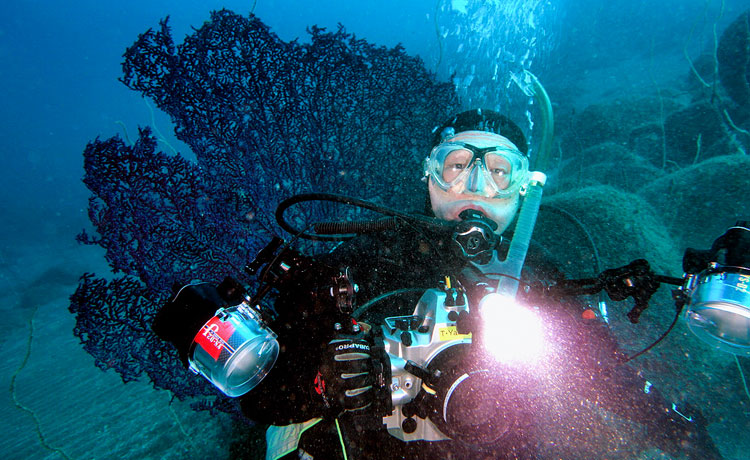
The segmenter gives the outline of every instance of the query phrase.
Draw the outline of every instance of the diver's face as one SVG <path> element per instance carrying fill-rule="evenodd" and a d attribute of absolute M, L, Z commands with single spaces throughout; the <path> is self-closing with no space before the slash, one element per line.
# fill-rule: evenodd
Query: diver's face
<path fill-rule="evenodd" d="M 428 185 L 432 209 L 436 217 L 450 221 L 458 221 L 460 212 L 469 209 L 480 211 L 497 224 L 498 228 L 495 232 L 499 234 L 506 230 L 519 208 L 520 198 L 519 192 L 509 196 L 488 198 L 491 193 L 479 193 L 467 189 L 464 184 L 459 183 L 446 190 L 436 184 L 431 176 Z M 464 142 L 479 148 L 492 147 L 510 142 L 502 136 L 488 133 L 468 132 L 456 135 L 445 142 Z"/>

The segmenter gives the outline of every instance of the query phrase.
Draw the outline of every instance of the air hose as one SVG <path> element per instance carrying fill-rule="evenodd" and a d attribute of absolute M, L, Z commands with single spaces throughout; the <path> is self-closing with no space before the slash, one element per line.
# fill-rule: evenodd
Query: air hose
<path fill-rule="evenodd" d="M 318 241 L 341 241 L 353 238 L 358 234 L 367 233 L 395 228 L 400 224 L 417 225 L 439 228 L 450 226 L 450 224 L 433 217 L 409 214 L 367 201 L 347 196 L 327 193 L 308 193 L 295 195 L 281 202 L 277 207 L 275 216 L 278 223 L 285 231 L 303 238 Z M 313 225 L 314 234 L 297 229 L 285 219 L 284 214 L 287 209 L 297 204 L 308 201 L 325 201 L 349 205 L 371 210 L 388 217 L 383 219 L 364 221 L 336 222 L 321 222 Z"/>
<path fill-rule="evenodd" d="M 542 135 L 539 147 L 539 154 L 534 162 L 532 170 L 537 171 L 547 171 L 549 164 L 549 160 L 552 150 L 554 139 L 554 120 L 553 111 L 550 99 L 546 91 L 538 79 L 530 72 L 526 70 L 525 75 L 531 80 L 532 86 L 531 91 L 538 104 L 541 117 L 542 129 Z"/>
<path fill-rule="evenodd" d="M 514 297 L 517 291 L 522 270 L 528 250 L 541 203 L 543 190 L 546 180 L 546 176 L 541 170 L 546 168 L 551 151 L 554 134 L 554 121 L 551 103 L 548 95 L 539 81 L 531 72 L 525 70 L 526 82 L 530 82 L 530 86 L 522 87 L 518 81 L 519 86 L 524 93 L 530 96 L 534 96 L 540 108 L 542 119 L 542 136 L 536 161 L 534 163 L 534 171 L 530 172 L 529 179 L 508 252 L 505 260 L 499 261 L 496 252 L 487 264 L 471 263 L 485 274 L 494 273 L 501 273 L 505 275 L 499 278 L 497 292 L 506 295 Z"/>
<path fill-rule="evenodd" d="M 319 234 L 357 234 L 378 232 L 394 228 L 398 225 L 399 218 L 395 217 L 388 217 L 377 220 L 338 222 L 326 222 L 318 223 L 313 226 L 314 231 Z"/>

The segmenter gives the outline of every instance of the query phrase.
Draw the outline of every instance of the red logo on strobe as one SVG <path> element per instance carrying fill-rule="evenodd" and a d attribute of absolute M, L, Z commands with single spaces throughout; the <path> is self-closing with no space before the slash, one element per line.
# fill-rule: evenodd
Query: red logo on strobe
<path fill-rule="evenodd" d="M 234 333 L 235 329 L 229 321 L 224 322 L 215 317 L 204 325 L 193 340 L 206 351 L 214 360 L 218 360 L 221 351 L 225 346 L 230 355 L 235 351 L 227 342 L 229 338 Z"/>

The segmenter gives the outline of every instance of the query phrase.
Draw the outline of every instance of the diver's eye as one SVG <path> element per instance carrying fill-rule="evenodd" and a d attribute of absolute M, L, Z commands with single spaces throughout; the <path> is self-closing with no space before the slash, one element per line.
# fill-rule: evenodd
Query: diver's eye
<path fill-rule="evenodd" d="M 443 179 L 447 182 L 451 182 L 457 178 L 460 173 L 468 167 L 473 157 L 473 153 L 464 149 L 456 149 L 446 156 L 442 173 Z"/>
<path fill-rule="evenodd" d="M 498 188 L 502 190 L 507 188 L 510 184 L 510 177 L 512 169 L 510 162 L 504 157 L 498 154 L 487 154 L 485 157 L 485 164 L 493 180 Z"/>

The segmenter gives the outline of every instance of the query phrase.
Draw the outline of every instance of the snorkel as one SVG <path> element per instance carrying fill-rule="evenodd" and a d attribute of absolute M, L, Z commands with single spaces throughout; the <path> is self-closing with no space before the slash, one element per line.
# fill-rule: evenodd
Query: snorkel
<path fill-rule="evenodd" d="M 538 152 L 529 175 L 529 182 L 520 192 L 523 199 L 507 255 L 503 261 L 498 259 L 497 252 L 493 251 L 490 261 L 484 264 L 476 261 L 470 262 L 477 268 L 486 275 L 500 276 L 496 293 L 510 297 L 515 297 L 518 287 L 520 277 L 541 203 L 546 176 L 541 170 L 547 166 L 554 136 L 554 122 L 552 108 L 549 97 L 539 80 L 530 71 L 525 71 L 524 87 L 518 79 L 515 80 L 526 96 L 534 97 L 540 108 L 542 135 Z"/>

